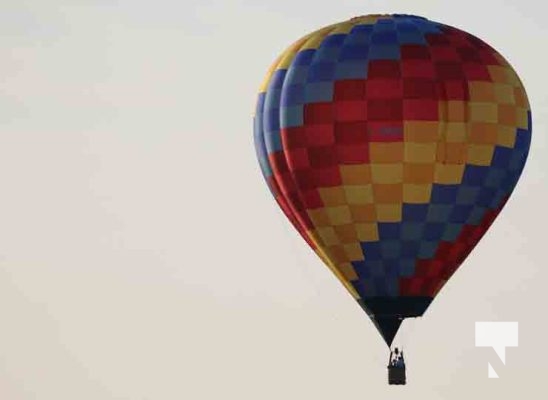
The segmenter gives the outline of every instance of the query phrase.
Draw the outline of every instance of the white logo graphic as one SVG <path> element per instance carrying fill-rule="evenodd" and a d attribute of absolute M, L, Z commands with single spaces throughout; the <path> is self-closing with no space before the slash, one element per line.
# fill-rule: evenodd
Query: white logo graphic
<path fill-rule="evenodd" d="M 501 360 L 504 365 L 505 363 L 505 353 L 506 347 L 518 347 L 518 322 L 476 322 L 475 327 L 475 347 L 492 347 Z M 498 378 L 498 375 L 488 361 L 488 378 Z"/>

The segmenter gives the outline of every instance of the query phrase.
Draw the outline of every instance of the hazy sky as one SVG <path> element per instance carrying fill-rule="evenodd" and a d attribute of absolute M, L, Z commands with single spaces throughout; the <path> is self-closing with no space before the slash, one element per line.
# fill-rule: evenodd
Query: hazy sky
<path fill-rule="evenodd" d="M 410 399 L 461 399 L 466 396 L 514 400 L 525 393 L 545 393 L 548 324 L 543 312 L 548 274 L 545 258 L 548 216 L 547 158 L 548 98 L 546 91 L 548 28 L 545 3 L 538 0 L 502 1 L 242 1 L 42 1 L 2 0 L 0 12 L 0 398 L 12 400 L 161 400 L 388 399 L 405 394 Z M 502 53 L 519 73 L 527 89 L 533 113 L 533 135 L 531 153 L 522 178 L 502 215 L 421 320 L 404 324 L 400 344 L 404 342 L 409 366 L 407 388 L 386 385 L 386 347 L 369 319 L 284 219 L 263 182 L 253 150 L 252 117 L 258 87 L 271 61 L 290 43 L 313 29 L 360 14 L 387 12 L 412 13 L 455 26 L 481 37 Z M 474 322 L 485 320 L 519 321 L 520 346 L 507 351 L 507 365 L 498 381 L 487 379 L 488 352 L 474 347 Z"/>

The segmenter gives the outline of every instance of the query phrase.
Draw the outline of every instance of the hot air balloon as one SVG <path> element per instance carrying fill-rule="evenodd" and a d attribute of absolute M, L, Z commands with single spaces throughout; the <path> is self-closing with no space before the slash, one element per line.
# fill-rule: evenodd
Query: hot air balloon
<path fill-rule="evenodd" d="M 254 116 L 254 142 L 261 170 L 270 190 L 283 212 L 308 244 L 331 270 L 371 319 L 389 347 L 404 319 L 422 316 L 441 289 L 482 238 L 509 198 L 524 168 L 531 141 L 531 111 L 524 87 L 517 74 L 505 58 L 482 40 L 462 30 L 418 16 L 396 14 L 392 15 L 365 15 L 324 27 L 297 40 L 274 61 L 260 88 Z"/>

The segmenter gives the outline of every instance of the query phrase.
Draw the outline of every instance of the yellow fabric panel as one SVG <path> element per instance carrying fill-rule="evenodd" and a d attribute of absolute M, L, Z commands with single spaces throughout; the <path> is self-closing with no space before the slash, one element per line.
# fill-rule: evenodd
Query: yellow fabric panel
<path fill-rule="evenodd" d="M 378 232 L 377 223 L 356 223 L 356 228 L 357 236 L 361 242 L 367 242 L 376 241 L 379 239 Z"/>
<path fill-rule="evenodd" d="M 513 68 L 506 67 L 506 70 L 508 83 L 516 87 L 521 86 L 522 86 L 522 83 L 519 77 L 515 71 L 514 72 Z"/>
<path fill-rule="evenodd" d="M 330 187 L 328 188 L 319 188 L 318 191 L 322 200 L 323 204 L 327 207 L 346 205 L 347 201 L 345 195 L 345 191 L 343 187 Z"/>
<path fill-rule="evenodd" d="M 472 144 L 468 146 L 467 163 L 471 165 L 484 166 L 490 166 L 494 152 L 494 146 L 490 145 L 478 145 Z"/>
<path fill-rule="evenodd" d="M 431 163 L 435 162 L 437 152 L 437 148 L 436 143 L 404 143 L 404 162 L 421 163 Z"/>
<path fill-rule="evenodd" d="M 379 19 L 383 19 L 390 18 L 390 16 L 386 14 L 371 14 L 369 15 L 357 16 L 350 19 L 351 22 L 355 25 L 371 25 L 376 23 Z"/>
<path fill-rule="evenodd" d="M 357 280 L 358 276 L 355 271 L 353 267 L 350 263 L 341 263 L 338 267 L 342 275 L 346 280 L 350 281 Z"/>
<path fill-rule="evenodd" d="M 329 217 L 325 209 L 326 208 L 321 208 L 317 209 L 307 210 L 307 213 L 313 224 L 316 228 L 328 226 L 330 226 L 330 222 Z"/>
<path fill-rule="evenodd" d="M 392 184 L 373 184 L 373 195 L 375 200 L 375 204 L 400 204 L 403 200 L 403 187 L 402 183 L 396 183 Z"/>
<path fill-rule="evenodd" d="M 356 223 L 368 222 L 372 222 L 376 221 L 376 213 L 374 204 L 367 204 L 365 205 L 354 205 L 350 206 L 350 209 L 353 221 Z"/>
<path fill-rule="evenodd" d="M 342 181 L 344 186 L 355 185 L 362 185 L 366 184 L 371 183 L 371 174 L 369 165 L 361 164 L 363 165 L 343 165 L 339 166 Z"/>
<path fill-rule="evenodd" d="M 519 106 L 516 110 L 517 115 L 516 118 L 517 119 L 516 124 L 517 127 L 522 129 L 526 129 L 528 125 L 527 109 L 520 107 Z"/>
<path fill-rule="evenodd" d="M 495 102 L 495 90 L 493 82 L 475 81 L 468 82 L 470 101 L 483 102 Z"/>
<path fill-rule="evenodd" d="M 465 142 L 467 139 L 467 124 L 460 122 L 450 122 L 446 124 L 446 128 L 444 135 L 446 141 L 456 143 Z"/>
<path fill-rule="evenodd" d="M 516 130 L 514 127 L 502 126 L 498 126 L 497 133 L 497 139 L 496 143 L 497 145 L 509 148 L 513 148 L 515 144 L 516 136 Z"/>
<path fill-rule="evenodd" d="M 462 177 L 464 170 L 465 165 L 461 164 L 450 164 L 436 163 L 436 166 L 434 179 L 434 183 L 443 184 L 458 184 L 462 181 Z"/>
<path fill-rule="evenodd" d="M 466 102 L 462 101 L 454 100 L 447 101 L 440 101 L 440 115 L 443 109 L 445 119 L 444 124 L 448 122 L 463 122 L 467 121 L 467 113 Z"/>
<path fill-rule="evenodd" d="M 277 70 L 286 69 L 291 65 L 291 63 L 296 55 L 302 48 L 303 42 L 305 42 L 305 40 L 301 40 L 287 51 L 283 54 L 277 67 Z"/>
<path fill-rule="evenodd" d="M 330 220 L 331 225 L 340 225 L 352 223 L 352 219 L 349 207 L 345 205 L 346 206 L 332 207 L 325 208 Z"/>
<path fill-rule="evenodd" d="M 357 242 L 358 239 L 355 227 L 353 223 L 349 224 L 335 226 L 333 227 L 338 238 L 341 243 L 346 244 Z"/>
<path fill-rule="evenodd" d="M 408 142 L 419 143 L 424 142 L 429 143 L 437 141 L 439 136 L 440 122 L 436 121 L 404 121 L 404 142 Z M 403 146 L 398 146 L 399 150 L 403 153 Z M 404 158 L 400 158 L 401 161 Z"/>
<path fill-rule="evenodd" d="M 327 227 L 319 228 L 317 229 L 317 233 L 324 245 L 329 246 L 337 245 L 341 244 L 335 231 L 333 227 L 329 226 Z"/>
<path fill-rule="evenodd" d="M 472 102 L 472 101 L 468 103 L 469 113 L 469 121 L 474 122 L 487 122 L 498 123 L 498 106 L 496 103 L 478 102 Z"/>
<path fill-rule="evenodd" d="M 336 245 L 338 246 L 333 246 L 329 247 L 329 253 L 331 260 L 336 267 L 337 267 L 341 264 L 350 262 L 351 261 L 348 257 L 346 252 L 343 246 L 342 246 Z"/>
<path fill-rule="evenodd" d="M 401 198 L 397 204 L 377 204 L 375 208 L 376 208 L 376 212 L 378 220 L 378 222 L 397 222 L 401 221 L 402 215 L 402 211 Z"/>
<path fill-rule="evenodd" d="M 366 185 L 345 186 L 344 190 L 348 204 L 355 205 L 366 204 L 370 204 L 374 202 L 373 196 L 372 187 L 371 183 Z"/>
<path fill-rule="evenodd" d="M 501 104 L 498 107 L 498 123 L 501 125 L 505 125 L 515 127 L 517 123 L 517 109 L 513 105 Z"/>
<path fill-rule="evenodd" d="M 283 54 L 279 56 L 278 56 L 268 69 L 267 72 L 266 76 L 264 77 L 259 89 L 259 93 L 264 93 L 267 91 L 268 85 L 274 72 L 275 72 L 283 55 Z"/>
<path fill-rule="evenodd" d="M 494 89 L 495 99 L 497 103 L 502 104 L 516 104 L 514 93 L 514 89 L 511 85 L 507 84 L 498 83 L 494 85 Z"/>
<path fill-rule="evenodd" d="M 515 87 L 513 92 L 516 106 L 521 107 L 528 109 L 529 107 L 529 102 L 524 90 L 522 87 Z"/>
<path fill-rule="evenodd" d="M 338 24 L 329 33 L 329 35 L 338 34 L 345 34 L 349 33 L 351 29 L 355 26 L 355 24 L 349 21 Z"/>
<path fill-rule="evenodd" d="M 391 142 L 387 143 L 377 142 L 372 142 L 369 144 L 370 164 L 389 163 L 394 163 L 399 162 L 403 160 L 404 147 L 404 143 L 400 142 Z"/>
<path fill-rule="evenodd" d="M 436 161 L 443 163 L 456 164 L 465 164 L 467 157 L 467 143 L 456 143 L 442 142 L 438 144 L 437 151 L 437 157 Z"/>
<path fill-rule="evenodd" d="M 311 34 L 302 45 L 299 50 L 317 49 L 326 36 L 339 24 L 337 24 L 324 28 Z"/>
<path fill-rule="evenodd" d="M 432 184 L 415 184 L 403 183 L 403 202 L 411 204 L 424 204 L 429 203 L 432 189 Z"/>
<path fill-rule="evenodd" d="M 399 183 L 403 182 L 403 164 L 371 164 L 372 183 L 390 184 Z"/>
<path fill-rule="evenodd" d="M 431 184 L 433 180 L 434 172 L 434 164 L 405 163 L 403 167 L 403 183 L 422 184 Z"/>
<path fill-rule="evenodd" d="M 344 245 L 343 247 L 346 254 L 346 255 L 350 261 L 360 261 L 364 259 L 364 257 L 362 249 L 357 240 L 356 241 L 356 242 Z"/>
<path fill-rule="evenodd" d="M 500 125 L 491 123 L 475 122 L 470 124 L 470 133 L 468 143 L 475 144 L 483 144 L 496 145 L 497 141 L 498 132 L 501 127 Z"/>
<path fill-rule="evenodd" d="M 508 72 L 508 68 L 504 66 L 492 65 L 488 65 L 487 68 L 491 77 L 492 81 L 498 83 L 503 83 L 512 84 L 512 80 Z"/>

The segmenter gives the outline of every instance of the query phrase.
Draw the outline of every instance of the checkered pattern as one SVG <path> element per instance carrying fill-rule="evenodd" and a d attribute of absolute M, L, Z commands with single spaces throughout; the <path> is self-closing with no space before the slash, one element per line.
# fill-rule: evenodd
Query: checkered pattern
<path fill-rule="evenodd" d="M 306 36 L 291 46 L 272 66 L 260 91 L 254 121 L 255 144 L 262 171 L 276 200 L 296 228 L 357 300 L 379 296 L 434 296 L 481 239 L 514 189 L 525 164 L 531 140 L 531 113 L 525 90 L 516 73 L 503 57 L 483 41 L 463 31 L 419 17 L 406 15 L 361 16 L 327 27 Z"/>

